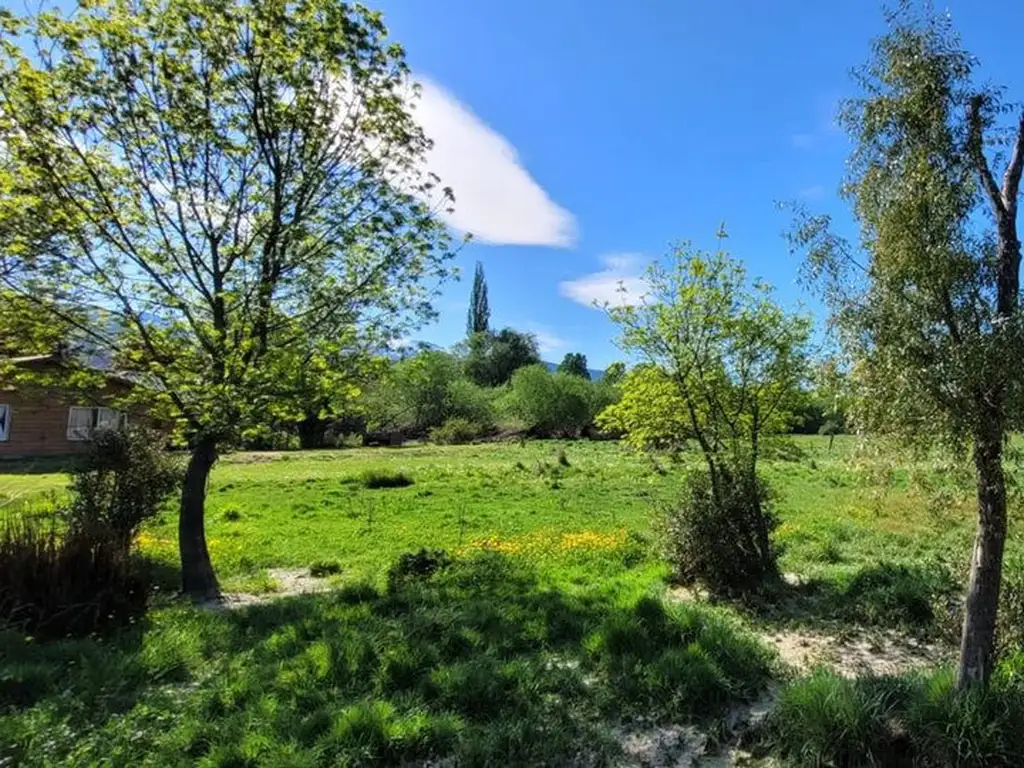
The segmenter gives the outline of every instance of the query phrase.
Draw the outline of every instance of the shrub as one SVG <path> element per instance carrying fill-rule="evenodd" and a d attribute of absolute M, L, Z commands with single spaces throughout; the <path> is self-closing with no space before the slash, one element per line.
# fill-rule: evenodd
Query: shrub
<path fill-rule="evenodd" d="M 12 627 L 41 638 L 88 635 L 114 623 L 120 623 L 142 612 L 145 606 L 148 588 L 145 577 L 133 562 L 124 543 L 107 529 L 98 526 L 61 532 L 52 524 L 44 530 L 37 521 L 9 520 L 0 531 L 0 625 Z"/>
<path fill-rule="evenodd" d="M 361 475 L 360 480 L 364 487 L 368 489 L 397 488 L 410 486 L 415 482 L 412 478 L 404 472 L 393 470 L 383 469 L 385 470 L 367 470 Z"/>
<path fill-rule="evenodd" d="M 701 580 L 713 591 L 726 594 L 735 594 L 758 586 L 777 573 L 776 562 L 777 552 L 771 541 L 771 534 L 778 522 L 771 510 L 768 488 L 760 478 L 747 472 L 721 472 L 719 494 L 714 493 L 708 470 L 692 470 L 686 477 L 683 486 L 683 497 L 678 505 L 668 508 L 662 517 L 661 524 L 665 553 L 678 579 L 685 583 Z"/>
<path fill-rule="evenodd" d="M 452 564 L 452 560 L 446 551 L 441 549 L 433 550 L 422 548 L 417 552 L 401 554 L 388 573 L 389 584 L 396 586 L 408 580 L 423 579 L 428 577 Z"/>
<path fill-rule="evenodd" d="M 114 538 L 127 549 L 142 523 L 156 515 L 160 507 L 179 487 L 183 477 L 180 463 L 162 450 L 162 436 L 147 429 L 133 428 L 125 431 L 104 430 L 96 434 L 88 452 L 73 473 L 71 485 L 72 500 L 66 512 L 69 530 L 75 534 L 97 526 L 109 529 Z"/>
<path fill-rule="evenodd" d="M 448 419 L 443 425 L 433 428 L 430 432 L 430 441 L 441 444 L 465 444 L 471 442 L 482 434 L 484 430 L 478 425 L 464 418 L 458 417 Z"/>

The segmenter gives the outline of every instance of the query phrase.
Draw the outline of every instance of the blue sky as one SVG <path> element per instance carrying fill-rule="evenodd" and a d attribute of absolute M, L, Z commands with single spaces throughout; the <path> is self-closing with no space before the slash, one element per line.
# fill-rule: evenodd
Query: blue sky
<path fill-rule="evenodd" d="M 850 144 L 833 122 L 837 103 L 854 92 L 849 70 L 867 60 L 870 40 L 883 29 L 881 6 L 867 0 L 686 0 L 377 0 L 393 37 L 404 45 L 414 74 L 425 86 L 417 114 L 437 145 L 430 165 L 457 194 L 453 226 L 477 237 L 457 258 L 466 277 L 481 260 L 489 282 L 493 324 L 536 332 L 546 359 L 557 361 L 568 351 L 583 351 L 594 368 L 623 357 L 613 344 L 615 329 L 589 302 L 609 295 L 618 279 L 635 280 L 645 263 L 681 239 L 712 249 L 719 223 L 726 222 L 729 251 L 746 262 L 749 272 L 774 284 L 783 303 L 795 307 L 801 302 L 820 317 L 820 307 L 795 282 L 798 265 L 782 238 L 789 218 L 775 207 L 778 201 L 801 200 L 813 210 L 834 213 L 853 231 L 837 193 Z M 1024 100 L 1018 73 L 1024 71 L 1024 50 L 1017 40 L 1024 13 L 1020 0 L 957 0 L 946 5 L 968 49 L 981 59 L 981 78 L 1010 87 L 1009 97 Z M 417 337 L 447 346 L 464 335 L 469 280 L 446 286 L 437 324 L 422 330 Z"/>

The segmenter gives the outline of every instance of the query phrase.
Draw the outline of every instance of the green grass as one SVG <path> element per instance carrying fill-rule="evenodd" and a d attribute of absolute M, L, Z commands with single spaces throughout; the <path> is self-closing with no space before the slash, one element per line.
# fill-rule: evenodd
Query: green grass
<path fill-rule="evenodd" d="M 264 595 L 280 590 L 266 569 L 293 568 L 322 575 L 340 589 L 217 615 L 162 599 L 142 622 L 110 638 L 40 644 L 9 633 L 0 635 L 0 746 L 15 764 L 210 765 L 297 765 L 403 763 L 449 755 L 460 765 L 602 763 L 617 754 L 612 726 L 638 717 L 677 722 L 714 718 L 736 702 L 756 695 L 770 674 L 772 660 L 741 624 L 824 623 L 832 627 L 900 626 L 937 639 L 943 628 L 936 600 L 951 590 L 949 567 L 966 564 L 974 525 L 970 488 L 953 486 L 950 473 L 932 462 L 900 463 L 860 451 L 852 438 L 839 438 L 829 453 L 826 438 L 798 438 L 763 465 L 780 518 L 781 569 L 804 580 L 761 604 L 736 609 L 666 606 L 662 601 L 667 571 L 651 545 L 653 512 L 676 498 L 687 462 L 634 456 L 616 444 L 583 441 L 228 455 L 216 465 L 209 485 L 207 531 L 213 561 L 226 589 Z M 0 465 L 0 514 L 46 513 L 58 502 L 66 479 L 57 466 Z M 879 724 L 873 692 L 842 690 L 836 711 L 805 727 L 824 733 L 837 722 L 866 744 Z M 172 585 L 177 556 L 175 513 L 172 506 L 143 530 L 139 544 Z M 1008 551 L 1012 563 L 1024 556 L 1014 522 Z M 840 686 L 812 681 L 791 696 L 817 701 L 814 686 Z M 801 733 L 799 710 L 793 708 L 793 733 Z M 773 741 L 783 753 L 796 739 Z"/>
<path fill-rule="evenodd" d="M 768 680 L 770 657 L 758 641 L 721 610 L 688 606 L 668 606 L 645 592 L 652 573 L 642 571 L 607 580 L 598 589 L 570 590 L 553 583 L 520 558 L 485 553 L 459 561 L 426 579 L 409 579 L 382 591 L 364 582 L 324 596 L 295 598 L 224 615 L 179 606 L 153 611 L 144 625 L 125 632 L 110 643 L 77 640 L 38 645 L 10 633 L 0 635 L 5 674 L 0 679 L 0 740 L 15 765 L 58 763 L 128 765 L 369 765 L 451 756 L 460 765 L 563 765 L 581 757 L 601 764 L 619 750 L 609 728 L 624 716 L 705 721 L 740 700 L 754 696 Z"/>

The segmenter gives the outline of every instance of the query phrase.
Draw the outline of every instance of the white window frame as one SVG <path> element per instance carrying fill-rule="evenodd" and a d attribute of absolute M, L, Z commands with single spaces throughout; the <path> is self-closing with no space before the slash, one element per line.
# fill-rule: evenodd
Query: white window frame
<path fill-rule="evenodd" d="M 9 441 L 10 437 L 11 420 L 12 416 L 12 410 L 9 404 L 4 403 L 0 403 L 0 443 Z"/>
<path fill-rule="evenodd" d="M 68 441 L 75 442 L 91 441 L 96 429 L 124 429 L 127 424 L 127 417 L 124 413 L 105 407 L 83 406 L 70 406 L 66 436 Z"/>

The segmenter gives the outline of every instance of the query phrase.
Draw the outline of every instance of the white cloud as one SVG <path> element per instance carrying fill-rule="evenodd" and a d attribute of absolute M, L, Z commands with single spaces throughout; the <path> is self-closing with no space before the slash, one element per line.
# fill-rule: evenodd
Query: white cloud
<path fill-rule="evenodd" d="M 507 139 L 487 125 L 441 86 L 421 76 L 422 96 L 415 104 L 415 116 L 434 145 L 427 159 L 427 169 L 439 176 L 443 185 L 451 187 L 455 194 L 454 212 L 445 216 L 448 224 L 457 231 L 471 233 L 477 242 L 493 244 L 534 245 L 568 247 L 576 243 L 576 223 L 573 215 L 555 203 L 522 165 L 515 149 Z"/>
<path fill-rule="evenodd" d="M 588 307 L 600 306 L 605 304 L 620 305 L 635 303 L 643 297 L 647 284 L 641 275 L 643 259 L 639 254 L 607 254 L 601 258 L 605 269 L 573 280 L 561 282 L 559 287 L 562 295 Z"/>
<path fill-rule="evenodd" d="M 528 329 L 531 334 L 536 338 L 539 350 L 542 355 L 550 355 L 566 349 L 570 346 L 570 342 L 560 337 L 546 329 L 541 327 L 533 326 Z"/>
<path fill-rule="evenodd" d="M 814 185 L 801 189 L 798 194 L 802 198 L 812 200 L 818 200 L 824 197 L 826 189 L 821 185 Z"/>

